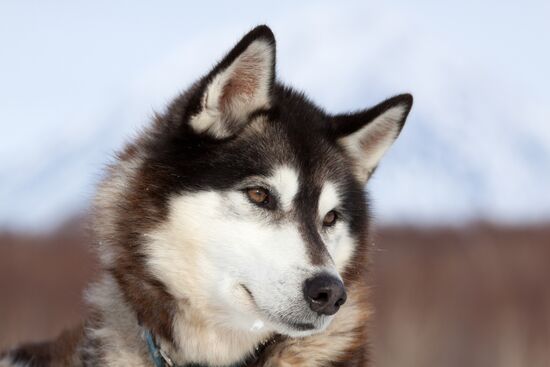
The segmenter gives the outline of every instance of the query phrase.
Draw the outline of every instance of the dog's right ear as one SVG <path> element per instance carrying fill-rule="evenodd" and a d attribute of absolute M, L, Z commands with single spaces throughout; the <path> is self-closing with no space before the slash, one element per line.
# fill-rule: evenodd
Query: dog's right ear
<path fill-rule="evenodd" d="M 242 39 L 214 68 L 201 82 L 198 93 L 191 100 L 192 113 L 189 122 L 191 127 L 196 133 L 207 134 L 217 139 L 222 139 L 232 136 L 244 126 L 253 112 L 270 107 L 272 90 L 275 77 L 275 40 L 272 32 L 267 26 L 263 25 L 255 28 L 248 33 Z"/>

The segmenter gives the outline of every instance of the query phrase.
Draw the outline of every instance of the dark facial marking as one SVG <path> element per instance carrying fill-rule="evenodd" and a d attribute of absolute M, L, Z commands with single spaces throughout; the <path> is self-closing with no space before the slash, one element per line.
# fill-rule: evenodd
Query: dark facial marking
<path fill-rule="evenodd" d="M 306 185 L 301 188 L 296 198 L 297 218 L 299 225 L 299 229 L 303 239 L 306 244 L 312 265 L 323 265 L 331 258 L 327 250 L 324 242 L 320 235 L 319 231 L 318 216 L 317 212 L 318 204 L 318 200 L 321 190 L 319 187 L 312 186 L 309 187 Z"/>

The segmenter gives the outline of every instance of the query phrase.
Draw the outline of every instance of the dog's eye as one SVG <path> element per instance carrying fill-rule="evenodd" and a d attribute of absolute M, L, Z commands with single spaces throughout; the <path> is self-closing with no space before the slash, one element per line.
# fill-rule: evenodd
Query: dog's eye
<path fill-rule="evenodd" d="M 254 188 L 250 188 L 246 189 L 246 193 L 250 201 L 251 201 L 256 204 L 262 205 L 266 205 L 270 203 L 271 198 L 268 190 L 264 188 L 258 187 L 252 187 Z"/>
<path fill-rule="evenodd" d="M 336 223 L 338 216 L 336 212 L 337 211 L 331 210 L 325 216 L 323 220 L 323 226 L 327 227 L 331 227 L 332 226 Z"/>

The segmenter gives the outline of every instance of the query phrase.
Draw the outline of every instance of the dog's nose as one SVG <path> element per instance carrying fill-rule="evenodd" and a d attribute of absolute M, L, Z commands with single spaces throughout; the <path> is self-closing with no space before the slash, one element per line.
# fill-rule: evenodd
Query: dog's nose
<path fill-rule="evenodd" d="M 325 273 L 313 277 L 305 281 L 304 289 L 305 297 L 308 302 L 311 309 L 319 314 L 328 315 L 333 315 L 339 310 L 340 306 L 344 304 L 347 298 L 345 289 L 343 283 L 337 278 L 331 275 Z"/>

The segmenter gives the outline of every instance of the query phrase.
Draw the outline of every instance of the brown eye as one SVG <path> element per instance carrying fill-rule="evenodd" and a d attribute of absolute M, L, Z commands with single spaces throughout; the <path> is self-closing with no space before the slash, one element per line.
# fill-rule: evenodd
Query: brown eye
<path fill-rule="evenodd" d="M 268 204 L 270 201 L 270 196 L 268 190 L 265 189 L 260 187 L 253 187 L 255 188 L 250 188 L 246 189 L 246 192 L 248 197 L 253 203 L 258 204 Z"/>
<path fill-rule="evenodd" d="M 334 210 L 330 210 L 325 216 L 323 220 L 323 226 L 329 227 L 334 225 L 336 222 L 337 218 L 337 214 Z"/>

